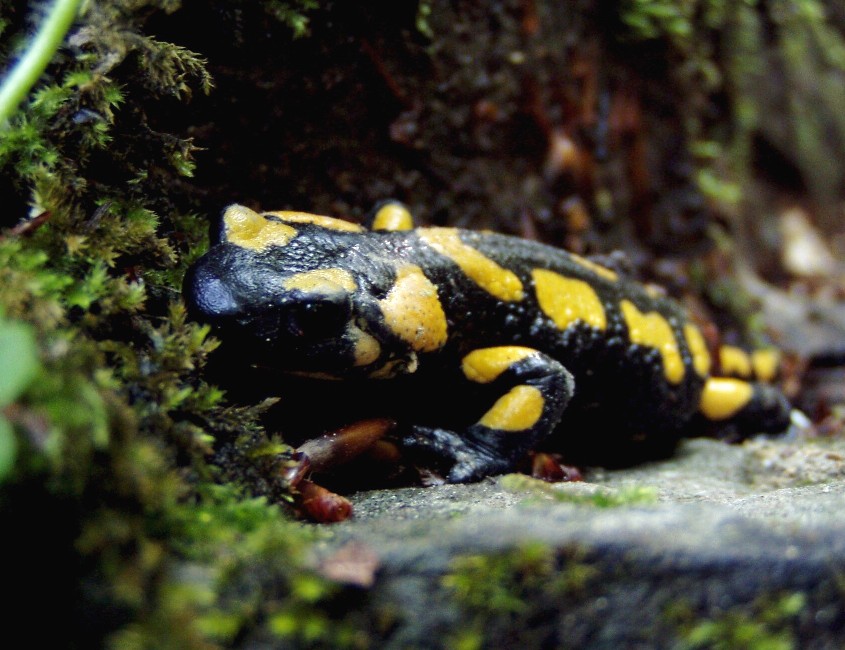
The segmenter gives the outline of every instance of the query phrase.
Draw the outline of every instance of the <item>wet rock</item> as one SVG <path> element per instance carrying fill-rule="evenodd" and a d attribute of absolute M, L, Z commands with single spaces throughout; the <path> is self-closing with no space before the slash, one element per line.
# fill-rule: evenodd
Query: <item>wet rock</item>
<path fill-rule="evenodd" d="M 736 447 L 704 439 L 686 442 L 674 459 L 619 471 L 593 470 L 585 482 L 550 486 L 524 478 L 502 477 L 475 484 L 367 492 L 353 495 L 355 518 L 333 528 L 326 555 L 351 542 L 371 549 L 377 559 L 376 580 L 369 594 L 372 608 L 390 613 L 390 624 L 380 631 L 380 647 L 495 647 L 528 639 L 532 647 L 714 647 L 739 647 L 747 635 L 779 647 L 837 648 L 845 645 L 845 525 L 841 513 L 845 502 L 844 445 L 831 443 L 759 441 Z"/>

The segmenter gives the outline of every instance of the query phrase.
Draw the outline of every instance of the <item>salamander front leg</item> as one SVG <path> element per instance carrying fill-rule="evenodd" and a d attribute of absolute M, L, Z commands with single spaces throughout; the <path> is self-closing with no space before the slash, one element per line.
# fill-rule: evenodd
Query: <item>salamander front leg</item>
<path fill-rule="evenodd" d="M 534 349 L 515 346 L 503 346 L 475 350 L 464 357 L 461 368 L 465 379 L 476 385 L 488 385 L 498 396 L 477 421 L 461 432 L 416 425 L 402 442 L 406 448 L 422 449 L 439 457 L 450 465 L 447 477 L 450 482 L 467 482 L 508 471 L 553 431 L 573 393 L 574 383 L 572 376 L 559 362 Z"/>

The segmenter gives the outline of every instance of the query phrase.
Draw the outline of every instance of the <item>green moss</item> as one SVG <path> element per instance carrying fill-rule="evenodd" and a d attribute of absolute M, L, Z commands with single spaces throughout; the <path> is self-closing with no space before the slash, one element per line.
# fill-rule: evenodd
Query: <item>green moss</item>
<path fill-rule="evenodd" d="M 421 0 L 418 4 L 415 24 L 419 33 L 430 39 L 434 37 L 434 33 L 429 23 L 429 18 L 431 14 L 432 10 L 431 2 Z"/>
<path fill-rule="evenodd" d="M 696 648 L 711 648 L 715 649 L 746 648 L 750 650 L 791 650 L 799 646 L 794 628 L 796 619 L 806 607 L 806 597 L 800 591 L 778 595 L 762 596 L 746 607 L 739 605 L 710 618 L 701 619 L 696 617 L 687 603 L 674 603 L 665 614 L 677 626 L 680 647 L 692 650 Z"/>
<path fill-rule="evenodd" d="M 656 39 L 667 35 L 678 42 L 687 41 L 693 34 L 693 13 L 696 2 L 678 2 L 670 0 L 627 0 L 620 5 L 620 17 L 631 33 L 632 37 L 641 40 L 647 40 Z"/>
<path fill-rule="evenodd" d="M 59 51 L 34 91 L 10 119 L 0 143 L 0 169 L 14 196 L 0 218 L 0 306 L 0 362 L 5 370 L 0 389 L 0 515 L 17 534 L 9 541 L 20 562 L 42 567 L 46 556 L 67 560 L 49 587 L 18 585 L 20 608 L 48 607 L 58 620 L 35 636 L 61 632 L 63 639 L 87 646 L 209 648 L 227 644 L 240 635 L 290 641 L 295 644 L 359 648 L 367 637 L 355 596 L 315 572 L 308 551 L 315 536 L 287 519 L 283 509 L 253 495 L 262 491 L 283 502 L 286 488 L 278 471 L 288 448 L 266 436 L 256 420 L 264 405 L 227 406 L 222 392 L 202 379 L 202 367 L 217 344 L 207 328 L 188 321 L 179 294 L 184 270 L 206 247 L 206 225 L 181 207 L 181 179 L 192 174 L 194 146 L 188 137 L 153 129 L 156 101 L 179 102 L 213 87 L 203 57 L 178 45 L 158 40 L 143 32 L 146 19 L 176 10 L 177 1 L 112 0 L 88 4 L 70 45 Z M 9 3 L 0 3 L 0 16 L 7 25 Z M 313 2 L 286 3 L 304 10 Z"/>
<path fill-rule="evenodd" d="M 196 379 L 197 370 L 216 343 L 207 337 L 207 328 L 186 322 L 182 304 L 171 302 L 167 318 L 154 323 L 139 318 L 122 337 L 96 338 L 108 319 L 90 312 L 90 306 L 115 296 L 101 295 L 103 284 L 118 282 L 96 266 L 78 283 L 50 269 L 47 257 L 30 253 L 19 241 L 0 242 L 10 264 L 4 267 L 9 304 L 20 317 L 42 312 L 50 316 L 49 328 L 1 321 L 0 336 L 17 340 L 14 358 L 4 351 L 9 387 L 1 393 L 19 459 L 0 491 L 0 509 L 22 506 L 10 496 L 33 475 L 44 481 L 53 497 L 74 502 L 82 517 L 73 523 L 74 551 L 97 567 L 94 593 L 104 590 L 112 603 L 130 613 L 119 628 L 101 630 L 114 648 L 155 647 L 207 648 L 245 634 L 276 636 L 303 646 L 363 647 L 368 625 L 343 587 L 321 578 L 310 565 L 308 551 L 316 534 L 286 520 L 282 510 L 262 498 L 251 498 L 233 485 L 216 485 L 218 468 L 209 462 L 218 436 L 255 427 L 249 410 L 224 408 L 219 390 Z M 239 463 L 243 467 L 271 460 L 249 458 L 257 442 L 242 447 Z M 118 318 L 126 313 L 116 303 L 105 311 Z M 41 362 L 34 361 L 24 341 L 31 340 Z M 69 319 L 70 306 L 86 312 Z M 92 576 L 73 576 L 91 586 Z M 271 458 L 278 459 L 281 449 L 276 445 Z M 1 449 L 9 458 L 16 450 Z M 29 288 L 29 296 L 15 289 Z M 82 593 L 83 602 L 94 594 Z"/>
<path fill-rule="evenodd" d="M 767 217 L 756 204 L 742 205 L 742 189 L 758 174 L 755 148 L 761 142 L 778 152 L 791 164 L 812 198 L 832 214 L 836 211 L 845 174 L 845 165 L 837 164 L 837 151 L 845 137 L 845 118 L 839 108 L 845 99 L 841 78 L 845 68 L 845 38 L 842 34 L 841 16 L 819 0 L 778 0 L 774 2 L 709 0 L 626 0 L 619 5 L 620 40 L 661 48 L 671 67 L 670 74 L 683 99 L 683 124 L 696 169 L 694 175 L 699 189 L 714 207 L 748 221 Z M 702 140 L 719 145 L 720 154 L 701 158 L 696 152 Z M 836 217 L 821 215 L 832 228 Z"/>
<path fill-rule="evenodd" d="M 307 14 L 319 6 L 317 0 L 265 0 L 265 10 L 282 23 L 286 25 L 293 31 L 294 37 L 300 37 L 308 34 L 308 27 L 309 19 Z"/>
<path fill-rule="evenodd" d="M 462 627 L 447 640 L 447 647 L 462 648 L 501 647 L 509 641 L 506 637 L 516 631 L 524 634 L 519 640 L 529 646 L 540 647 L 543 638 L 551 632 L 528 622 L 542 619 L 543 611 L 560 611 L 562 600 L 579 600 L 598 573 L 578 552 L 560 555 L 544 544 L 533 543 L 508 551 L 496 553 L 458 556 L 451 562 L 450 570 L 442 579 L 442 584 L 454 600 L 462 615 Z"/>
<path fill-rule="evenodd" d="M 506 489 L 517 492 L 527 492 L 552 498 L 556 501 L 581 505 L 588 505 L 601 508 L 621 507 L 631 505 L 644 505 L 656 503 L 657 499 L 657 492 L 652 488 L 644 486 L 630 486 L 618 490 L 598 489 L 589 493 L 577 493 L 567 490 L 565 484 L 555 486 L 544 481 L 519 474 L 510 474 L 499 479 L 500 485 Z"/>
<path fill-rule="evenodd" d="M 235 638 L 261 639 L 273 645 L 285 644 L 289 647 L 327 647 L 350 648 L 367 647 L 369 622 L 361 612 L 362 593 L 327 580 L 310 567 L 310 549 L 320 535 L 317 531 L 288 521 L 277 508 L 261 498 L 248 498 L 232 485 L 205 486 L 194 501 L 169 509 L 167 522 L 177 543 L 175 550 L 183 559 L 177 564 L 169 564 L 157 609 L 111 637 L 111 646 L 118 648 L 181 647 L 214 647 L 231 644 Z"/>
<path fill-rule="evenodd" d="M 738 205 L 742 197 L 742 192 L 740 186 L 736 183 L 719 176 L 712 168 L 704 167 L 697 170 L 695 179 L 698 187 L 702 195 L 720 205 L 725 206 L 734 206 Z"/>

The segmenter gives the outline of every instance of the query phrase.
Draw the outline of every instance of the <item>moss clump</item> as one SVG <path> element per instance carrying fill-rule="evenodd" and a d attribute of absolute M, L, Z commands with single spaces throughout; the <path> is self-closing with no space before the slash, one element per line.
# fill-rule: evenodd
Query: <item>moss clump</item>
<path fill-rule="evenodd" d="M 264 0 L 265 10 L 276 19 L 290 28 L 293 32 L 294 37 L 300 37 L 307 34 L 309 21 L 308 12 L 315 10 L 319 6 L 317 0 Z"/>
<path fill-rule="evenodd" d="M 30 620 L 17 612 L 51 611 L 51 624 L 27 631 L 29 642 L 53 642 L 55 634 L 74 647 L 158 647 L 205 648 L 232 645 L 248 635 L 305 646 L 360 647 L 365 623 L 356 624 L 355 598 L 308 567 L 312 535 L 284 518 L 281 508 L 249 493 L 265 492 L 280 500 L 286 492 L 278 470 L 288 448 L 267 438 L 256 421 L 261 406 L 226 406 L 221 390 L 201 379 L 201 370 L 216 345 L 207 328 L 187 321 L 179 294 L 184 268 L 204 250 L 207 232 L 184 203 L 181 182 L 192 173 L 194 144 L 178 130 L 178 106 L 212 86 L 202 57 L 177 44 L 160 41 L 145 33 L 145 21 L 175 10 L 179 3 L 172 0 L 90 2 L 37 87 L 5 124 L 0 139 L 0 191 L 4 196 L 0 241 L 0 410 L 0 512 L 7 527 L 6 550 L 32 573 L 11 587 L 17 594 L 9 620 Z M 6 33 L 23 33 L 22 16 L 10 2 L 0 2 L 0 21 Z M 277 9 L 312 6 L 312 2 L 272 3 Z M 298 13 L 283 18 L 293 25 Z M 0 52 L 7 62 L 12 49 Z"/>
<path fill-rule="evenodd" d="M 806 596 L 800 592 L 760 597 L 748 606 L 738 606 L 708 618 L 696 618 L 687 603 L 675 603 L 666 615 L 678 626 L 680 647 L 687 649 L 710 648 L 717 650 L 735 648 L 746 648 L 750 650 L 791 650 L 799 646 L 794 627 L 797 618 L 806 607 Z"/>
<path fill-rule="evenodd" d="M 248 498 L 232 485 L 204 485 L 198 492 L 197 499 L 174 506 L 166 514 L 178 561 L 165 565 L 157 605 L 147 617 L 137 619 L 114 634 L 110 640 L 113 647 L 132 649 L 168 647 L 231 647 L 265 643 L 270 646 L 359 648 L 368 647 L 371 623 L 363 612 L 366 594 L 353 587 L 345 587 L 322 577 L 315 567 L 310 550 L 321 533 L 288 521 L 280 510 L 262 498 Z"/>
<path fill-rule="evenodd" d="M 588 493 L 580 492 L 574 492 L 567 490 L 565 484 L 556 487 L 544 481 L 518 474 L 505 475 L 500 480 L 500 484 L 506 489 L 519 492 L 526 492 L 552 498 L 559 502 L 593 506 L 603 508 L 621 507 L 631 505 L 646 505 L 656 503 L 658 495 L 655 489 L 645 486 L 631 486 L 616 490 L 601 488 Z"/>
<path fill-rule="evenodd" d="M 677 43 L 681 44 L 689 40 L 693 35 L 694 22 L 693 13 L 695 3 L 680 3 L 669 0 L 628 0 L 620 5 L 620 16 L 622 21 L 631 32 L 632 37 L 644 40 L 655 39 L 668 35 Z"/>
<path fill-rule="evenodd" d="M 579 552 L 559 556 L 550 548 L 538 542 L 500 553 L 459 556 L 452 561 L 449 572 L 442 578 L 442 583 L 456 603 L 462 615 L 461 629 L 452 635 L 447 646 L 464 650 L 472 650 L 484 647 L 505 647 L 511 643 L 524 644 L 529 647 L 542 647 L 552 642 L 555 633 L 554 626 L 550 629 L 539 623 L 546 618 L 554 619 L 553 613 L 564 609 L 561 601 L 580 599 L 599 571 L 584 561 Z M 519 639 L 508 636 L 519 634 Z"/>

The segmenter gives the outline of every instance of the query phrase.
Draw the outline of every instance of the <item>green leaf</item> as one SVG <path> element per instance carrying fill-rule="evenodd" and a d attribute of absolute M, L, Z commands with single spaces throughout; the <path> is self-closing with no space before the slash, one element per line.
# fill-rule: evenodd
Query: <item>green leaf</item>
<path fill-rule="evenodd" d="M 34 377 L 39 367 L 38 351 L 34 335 L 31 328 L 21 323 L 0 321 L 0 378 L 0 408 L 12 402 L 24 390 Z"/>
<path fill-rule="evenodd" d="M 11 425 L 6 418 L 0 415 L 0 484 L 8 475 L 14 466 L 15 458 L 17 454 L 17 442 Z"/>

